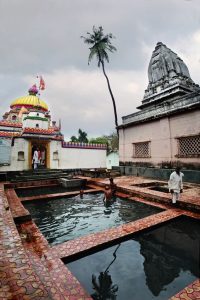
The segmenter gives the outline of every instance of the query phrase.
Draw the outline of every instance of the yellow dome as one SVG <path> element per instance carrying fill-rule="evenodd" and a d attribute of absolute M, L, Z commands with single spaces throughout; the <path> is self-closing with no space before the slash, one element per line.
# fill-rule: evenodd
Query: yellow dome
<path fill-rule="evenodd" d="M 46 103 L 38 98 L 37 96 L 33 95 L 29 95 L 27 96 L 26 96 L 18 98 L 11 103 L 10 107 L 12 108 L 16 106 L 19 107 L 23 106 L 26 107 L 39 107 L 45 110 L 46 111 L 48 111 L 48 107 Z"/>

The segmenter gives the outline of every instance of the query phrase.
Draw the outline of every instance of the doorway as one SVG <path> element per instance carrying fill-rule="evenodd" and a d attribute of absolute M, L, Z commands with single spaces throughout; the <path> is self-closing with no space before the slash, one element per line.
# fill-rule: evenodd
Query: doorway
<path fill-rule="evenodd" d="M 39 162 L 38 165 L 38 169 L 45 169 L 50 167 L 49 156 L 49 142 L 39 141 L 31 141 L 29 145 L 30 148 L 29 153 L 29 168 L 32 169 L 33 169 L 33 159 L 34 151 L 37 150 L 38 152 L 38 158 Z"/>

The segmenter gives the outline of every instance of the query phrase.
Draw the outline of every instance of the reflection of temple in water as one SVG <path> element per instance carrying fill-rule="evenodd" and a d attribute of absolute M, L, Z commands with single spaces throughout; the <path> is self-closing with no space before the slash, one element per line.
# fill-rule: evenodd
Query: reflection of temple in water
<path fill-rule="evenodd" d="M 186 218 L 182 218 L 182 223 L 176 221 L 171 224 L 164 225 L 149 232 L 145 233 L 140 237 L 135 239 L 140 243 L 141 247 L 140 253 L 144 256 L 144 269 L 146 277 L 146 283 L 151 291 L 156 296 L 158 296 L 165 286 L 174 281 L 181 271 L 182 270 L 191 272 L 194 276 L 199 277 L 200 275 L 200 224 L 196 222 L 196 229 L 191 232 L 190 224 Z"/>

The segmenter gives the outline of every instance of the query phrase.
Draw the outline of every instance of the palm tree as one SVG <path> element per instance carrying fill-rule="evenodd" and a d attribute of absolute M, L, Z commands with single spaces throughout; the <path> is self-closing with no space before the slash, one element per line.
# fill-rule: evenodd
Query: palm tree
<path fill-rule="evenodd" d="M 109 62 L 109 60 L 108 51 L 113 52 L 117 50 L 111 43 L 111 39 L 115 37 L 111 33 L 104 35 L 102 27 L 97 28 L 93 25 L 93 33 L 87 33 L 87 37 L 82 36 L 80 37 L 84 39 L 84 43 L 85 43 L 92 46 L 90 47 L 89 48 L 90 52 L 88 60 L 89 65 L 94 56 L 95 58 L 96 56 L 97 60 L 98 67 L 102 66 L 103 73 L 106 79 L 108 87 L 109 92 L 112 100 L 114 112 L 115 121 L 115 125 L 118 133 L 118 123 L 116 106 L 114 97 L 111 88 L 109 80 L 107 75 L 105 71 L 105 61 Z"/>
<path fill-rule="evenodd" d="M 116 293 L 118 290 L 118 285 L 114 284 L 113 284 L 111 276 L 109 273 L 109 269 L 112 264 L 113 264 L 117 257 L 116 254 L 121 244 L 120 242 L 113 253 L 113 256 L 114 258 L 110 263 L 104 272 L 100 272 L 99 276 L 98 277 L 98 282 L 96 277 L 93 273 L 92 275 L 92 279 L 93 289 L 96 291 L 91 295 L 93 299 L 98 300 L 105 300 L 109 299 L 112 300 L 116 300 L 117 296 Z"/>
<path fill-rule="evenodd" d="M 87 133 L 83 131 L 82 131 L 80 128 L 78 132 L 79 134 L 78 138 L 79 142 L 88 143 L 87 134 Z"/>
<path fill-rule="evenodd" d="M 71 136 L 71 142 L 75 142 L 88 143 L 87 133 L 84 131 L 80 129 L 78 131 L 78 137 L 75 136 Z"/>

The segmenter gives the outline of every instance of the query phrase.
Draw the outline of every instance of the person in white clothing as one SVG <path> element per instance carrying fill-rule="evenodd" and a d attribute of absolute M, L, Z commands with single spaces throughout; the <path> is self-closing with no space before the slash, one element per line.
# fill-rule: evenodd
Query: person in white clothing
<path fill-rule="evenodd" d="M 37 169 L 39 162 L 39 156 L 38 149 L 37 149 L 34 151 L 33 158 L 34 169 Z"/>
<path fill-rule="evenodd" d="M 172 195 L 172 203 L 175 204 L 176 204 L 176 200 L 177 202 L 180 198 L 180 193 L 182 193 L 183 189 L 183 185 L 182 178 L 184 175 L 181 171 L 180 173 L 181 168 L 178 166 L 175 171 L 171 173 L 168 183 L 169 191 Z"/>

